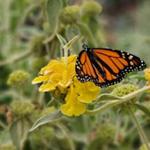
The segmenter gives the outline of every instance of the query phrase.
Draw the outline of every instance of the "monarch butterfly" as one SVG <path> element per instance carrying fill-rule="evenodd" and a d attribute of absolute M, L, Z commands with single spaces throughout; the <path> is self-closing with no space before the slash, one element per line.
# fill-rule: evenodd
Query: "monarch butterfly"
<path fill-rule="evenodd" d="M 75 69 L 76 71 L 76 75 L 79 81 L 84 82 L 91 81 L 95 83 L 95 85 L 102 87 L 106 87 L 117 83 L 121 81 L 125 76 L 129 72 L 142 70 L 147 67 L 146 66 L 145 62 L 138 57 L 130 53 L 121 51 L 122 50 L 114 50 L 107 48 L 90 48 L 85 44 L 83 44 L 83 50 L 80 52 L 78 57 L 77 57 Z"/>

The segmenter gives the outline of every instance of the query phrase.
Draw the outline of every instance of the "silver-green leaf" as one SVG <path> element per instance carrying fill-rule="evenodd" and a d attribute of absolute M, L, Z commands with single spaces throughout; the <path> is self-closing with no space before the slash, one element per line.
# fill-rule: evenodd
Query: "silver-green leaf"
<path fill-rule="evenodd" d="M 47 0 L 46 6 L 46 10 L 49 24 L 50 32 L 53 33 L 55 32 L 56 34 L 57 30 L 59 21 L 59 17 L 63 7 L 63 1 L 61 0 Z"/>
<path fill-rule="evenodd" d="M 102 93 L 104 94 L 100 94 L 98 98 L 98 101 L 104 101 L 115 100 L 113 99 L 118 100 L 122 98 L 108 93 Z"/>
<path fill-rule="evenodd" d="M 137 104 L 136 102 L 135 106 L 142 111 L 149 117 L 150 117 L 150 110 L 148 108 L 141 104 Z"/>
<path fill-rule="evenodd" d="M 34 123 L 32 127 L 29 131 L 30 132 L 34 131 L 34 130 L 40 126 L 44 125 L 45 124 L 54 122 L 58 120 L 62 117 L 62 115 L 60 111 L 55 111 L 57 112 L 54 112 L 40 118 Z"/>

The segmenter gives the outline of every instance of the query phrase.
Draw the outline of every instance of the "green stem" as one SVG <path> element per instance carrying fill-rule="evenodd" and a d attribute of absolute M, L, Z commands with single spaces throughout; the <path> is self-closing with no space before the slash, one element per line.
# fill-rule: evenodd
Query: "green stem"
<path fill-rule="evenodd" d="M 38 97 L 38 103 L 41 105 L 39 106 L 43 106 L 44 93 L 40 93 Z"/>
<path fill-rule="evenodd" d="M 67 60 L 68 61 L 67 59 L 68 55 L 68 51 L 72 46 L 79 38 L 79 36 L 77 35 L 73 37 L 69 42 L 65 44 L 63 48 L 64 52 L 64 58 L 66 65 L 67 68 L 67 62 L 68 64 Z"/>
<path fill-rule="evenodd" d="M 30 50 L 25 52 L 24 52 L 20 54 L 8 59 L 3 61 L 0 61 L 0 66 L 2 66 L 14 63 L 23 59 L 31 55 L 32 53 L 32 51 Z"/>
<path fill-rule="evenodd" d="M 2 47 L 1 49 L 3 50 L 3 54 L 6 56 L 11 46 L 11 36 L 10 27 L 11 13 L 10 11 L 12 0 L 6 0 L 1 3 L 2 7 L 2 12 L 3 10 L 2 15 L 3 13 L 2 17 L 3 21 L 3 25 L 2 27 L 5 32 L 4 35 L 4 42 L 2 43 Z"/>
<path fill-rule="evenodd" d="M 95 39 L 88 25 L 84 23 L 81 23 L 81 22 L 77 24 L 79 27 L 82 34 L 85 35 L 86 38 L 87 36 L 88 42 L 90 41 L 92 45 L 97 46 L 96 40 Z"/>
<path fill-rule="evenodd" d="M 93 115 L 99 112 L 102 112 L 117 105 L 125 103 L 129 101 L 133 98 L 139 94 L 144 92 L 145 91 L 149 90 L 150 88 L 150 86 L 146 86 L 140 89 L 125 96 L 121 97 L 120 98 L 119 100 L 117 99 L 110 101 L 107 103 L 101 106 L 100 107 L 93 110 L 88 110 L 87 109 L 86 114 L 91 115 Z"/>
<path fill-rule="evenodd" d="M 26 18 L 33 10 L 40 6 L 40 3 L 36 2 L 38 3 L 31 4 L 26 8 L 21 17 L 16 28 L 17 29 L 21 29 L 19 28 L 23 25 Z"/>
<path fill-rule="evenodd" d="M 131 107 L 128 105 L 128 110 L 133 121 L 138 131 L 141 138 L 141 141 L 144 143 L 142 144 L 146 144 L 145 145 L 147 149 L 148 150 L 150 150 L 149 142 L 147 137 L 142 128 L 138 120 L 133 112 Z"/>
<path fill-rule="evenodd" d="M 4 129 L 8 128 L 7 127 L 0 119 L 0 126 Z"/>
<path fill-rule="evenodd" d="M 63 133 L 67 140 L 70 147 L 70 150 L 75 150 L 75 148 L 72 138 L 70 137 L 68 129 L 62 124 L 59 123 L 55 125 L 63 132 Z"/>

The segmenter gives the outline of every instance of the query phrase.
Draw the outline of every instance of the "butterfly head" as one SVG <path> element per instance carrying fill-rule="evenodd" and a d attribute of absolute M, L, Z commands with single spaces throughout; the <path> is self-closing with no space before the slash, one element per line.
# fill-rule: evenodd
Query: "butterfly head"
<path fill-rule="evenodd" d="M 83 50 L 88 51 L 89 49 L 88 45 L 84 43 L 83 44 L 82 46 Z"/>

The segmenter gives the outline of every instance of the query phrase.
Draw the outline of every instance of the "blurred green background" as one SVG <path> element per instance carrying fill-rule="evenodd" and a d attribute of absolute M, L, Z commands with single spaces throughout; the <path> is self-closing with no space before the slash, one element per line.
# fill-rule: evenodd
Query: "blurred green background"
<path fill-rule="evenodd" d="M 51 102 L 51 95 L 48 93 L 44 94 L 38 93 L 38 87 L 31 85 L 32 79 L 36 76 L 41 68 L 48 63 L 51 59 L 56 58 L 61 56 L 62 45 L 56 35 L 57 34 L 61 35 L 67 41 L 71 40 L 76 35 L 80 35 L 81 38 L 74 44 L 71 50 L 72 54 L 77 54 L 81 51 L 83 42 L 87 42 L 90 47 L 109 47 L 113 49 L 118 49 L 131 52 L 144 59 L 148 66 L 150 63 L 149 55 L 150 39 L 150 19 L 150 1 L 148 0 L 78 0 L 4 0 L 0 2 L 0 150 L 76 150 L 138 150 L 141 144 L 139 137 L 137 132 L 125 111 L 121 114 L 114 110 L 110 110 L 104 113 L 93 116 L 83 116 L 75 118 L 66 118 L 57 124 L 45 125 L 31 133 L 28 132 L 35 120 L 44 115 L 52 112 L 55 108 L 47 104 Z M 138 112 L 140 120 L 147 134 L 150 135 L 150 122 L 149 118 Z M 149 107 L 149 94 L 146 98 Z"/>

